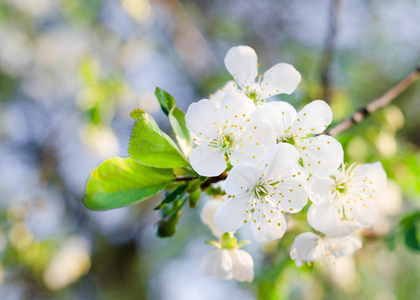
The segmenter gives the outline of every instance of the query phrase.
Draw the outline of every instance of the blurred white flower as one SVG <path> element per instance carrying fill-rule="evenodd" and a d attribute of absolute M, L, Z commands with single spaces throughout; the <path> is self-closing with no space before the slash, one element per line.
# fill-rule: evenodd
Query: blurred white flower
<path fill-rule="evenodd" d="M 238 46 L 230 49 L 226 55 L 224 62 L 228 71 L 234 78 L 239 87 L 239 90 L 249 97 L 257 104 L 263 102 L 267 98 L 283 93 L 290 94 L 294 91 L 301 80 L 301 75 L 292 65 L 285 63 L 278 63 L 263 74 L 258 76 L 258 67 L 257 56 L 254 50 L 248 46 Z"/>
<path fill-rule="evenodd" d="M 283 215 L 284 212 L 293 213 L 299 212 L 307 203 L 308 196 L 305 185 L 307 177 L 298 163 L 299 155 L 295 148 L 288 144 L 278 144 L 271 151 L 260 168 L 247 164 L 236 166 L 232 169 L 225 183 L 225 192 L 232 197 L 224 201 L 217 211 L 215 219 L 218 228 L 225 232 L 235 231 L 250 219 L 252 231 L 257 242 L 266 242 L 281 238 L 286 230 L 286 221 Z"/>
<path fill-rule="evenodd" d="M 316 174 L 312 175 L 310 182 L 310 197 L 313 202 L 308 212 L 308 222 L 313 228 L 330 236 L 340 237 L 351 233 L 358 229 L 369 227 L 373 225 L 377 218 L 378 214 L 378 208 L 372 196 L 377 194 L 385 188 L 386 182 L 386 174 L 380 162 L 376 162 L 369 164 L 352 164 L 347 169 L 343 166 L 329 177 L 326 176 L 322 177 Z"/>
<path fill-rule="evenodd" d="M 298 150 L 304 166 L 309 171 L 321 175 L 329 175 L 330 170 L 336 170 L 340 165 L 343 159 L 344 154 L 342 146 L 337 140 L 330 136 L 326 135 L 312 136 L 314 134 L 319 134 L 323 132 L 332 121 L 332 113 L 331 109 L 327 103 L 321 100 L 315 100 L 308 104 L 297 114 L 295 109 L 290 104 L 281 101 L 268 103 L 260 106 L 258 113 L 262 114 L 273 126 L 275 130 L 277 141 L 289 143 Z"/>
<path fill-rule="evenodd" d="M 217 198 L 209 198 L 204 205 L 201 211 L 200 216 L 202 223 L 208 226 L 212 232 L 213 235 L 218 238 L 221 238 L 224 232 L 223 232 L 216 226 L 215 221 L 215 215 L 217 210 L 222 203 L 225 197 L 219 197 Z"/>
<path fill-rule="evenodd" d="M 47 287 L 52 290 L 59 290 L 76 281 L 90 269 L 91 262 L 90 261 L 90 244 L 87 239 L 79 236 L 75 236 L 67 239 L 60 251 L 55 254 L 50 263 L 44 271 L 43 280 Z"/>
<path fill-rule="evenodd" d="M 290 254 L 291 259 L 295 260 L 296 267 L 300 267 L 307 262 L 309 266 L 312 262 L 319 261 L 323 266 L 329 263 L 335 263 L 335 259 L 338 257 L 350 255 L 362 247 L 361 241 L 353 236 L 347 236 L 339 238 L 330 238 L 326 237 L 322 238 L 318 235 L 311 232 L 305 232 L 296 237 L 291 247 Z"/>
<path fill-rule="evenodd" d="M 254 275 L 254 263 L 252 258 L 246 251 L 239 249 L 222 249 L 216 248 L 209 252 L 203 259 L 201 265 L 202 271 L 205 276 L 210 276 L 225 279 L 230 279 L 234 278 L 239 281 L 243 281 L 252 282 Z"/>
<path fill-rule="evenodd" d="M 275 138 L 274 133 L 270 125 L 254 117 L 255 107 L 251 100 L 244 96 L 238 93 L 230 93 L 225 95 L 221 101 L 219 109 L 217 108 L 213 101 L 205 99 L 191 105 L 188 110 L 185 117 L 186 123 L 190 131 L 194 142 L 197 146 L 192 151 L 189 157 L 190 162 L 194 170 L 199 174 L 203 176 L 216 176 L 221 174 L 227 167 L 227 159 L 234 165 L 241 163 L 249 163 L 256 164 L 263 159 L 267 151 L 267 149 L 275 145 Z"/>

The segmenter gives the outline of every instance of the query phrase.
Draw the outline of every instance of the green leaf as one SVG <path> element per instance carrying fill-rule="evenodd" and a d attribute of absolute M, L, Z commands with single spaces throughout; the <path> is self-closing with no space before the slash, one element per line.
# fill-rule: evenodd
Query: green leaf
<path fill-rule="evenodd" d="M 155 95 L 161 107 L 164 112 L 169 118 L 170 123 L 173 130 L 175 134 L 179 145 L 184 154 L 188 156 L 192 149 L 192 143 L 189 131 L 186 126 L 185 119 L 185 115 L 176 105 L 174 98 L 170 94 L 163 90 L 157 87 L 155 91 Z"/>
<path fill-rule="evenodd" d="M 173 106 L 174 108 L 176 103 L 175 100 L 170 94 L 163 90 L 158 87 L 157 87 L 155 91 L 155 95 L 163 111 L 168 116 Z"/>
<path fill-rule="evenodd" d="M 165 199 L 156 207 L 153 209 L 156 210 L 161 209 L 164 205 L 168 204 L 178 199 L 184 195 L 187 189 L 188 185 L 188 183 L 186 183 L 176 188 L 175 190 L 165 197 Z"/>
<path fill-rule="evenodd" d="M 191 208 L 195 208 L 196 207 L 198 202 L 201 195 L 201 188 L 199 188 L 194 191 L 190 192 L 189 193 L 189 205 Z"/>
<path fill-rule="evenodd" d="M 405 242 L 407 246 L 413 250 L 420 251 L 420 244 L 419 237 L 418 237 L 416 224 L 411 224 L 413 225 L 409 227 L 405 234 Z"/>
<path fill-rule="evenodd" d="M 131 112 L 130 116 L 137 121 L 134 126 L 129 145 L 128 151 L 131 157 L 138 162 L 144 165 L 160 168 L 177 168 L 189 166 L 189 163 L 183 155 L 179 151 L 176 145 L 170 137 L 160 130 L 153 118 L 143 110 L 137 109 Z"/>
<path fill-rule="evenodd" d="M 84 203 L 89 209 L 96 210 L 104 210 L 126 206 L 146 199 L 164 189 L 174 178 L 172 170 L 166 169 L 160 169 L 144 166 L 129 158 L 114 157 L 103 162 L 94 170 L 88 180 L 84 199 Z"/>
<path fill-rule="evenodd" d="M 192 143 L 189 131 L 186 126 L 185 119 L 185 115 L 178 107 L 174 107 L 171 111 L 169 115 L 169 120 L 172 127 L 174 131 L 179 145 L 184 154 L 188 156 L 192 149 Z"/>

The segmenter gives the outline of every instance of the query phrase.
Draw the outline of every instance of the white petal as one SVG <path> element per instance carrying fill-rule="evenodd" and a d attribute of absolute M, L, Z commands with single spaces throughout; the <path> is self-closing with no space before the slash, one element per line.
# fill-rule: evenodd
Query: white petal
<path fill-rule="evenodd" d="M 318 134 L 323 132 L 332 121 L 332 113 L 331 109 L 327 103 L 321 100 L 315 100 L 305 106 L 298 114 L 295 121 L 291 127 L 291 133 L 300 137 L 306 136 L 308 134 Z"/>
<path fill-rule="evenodd" d="M 224 61 L 226 68 L 230 74 L 234 77 L 235 81 L 244 88 L 253 84 L 258 73 L 257 60 L 257 56 L 255 52 L 251 47 L 247 46 L 238 46 L 230 49 L 227 54 Z"/>
<path fill-rule="evenodd" d="M 311 232 L 306 232 L 297 236 L 294 241 L 291 247 L 290 254 L 291 259 L 295 260 L 296 267 L 302 266 L 305 262 L 313 261 L 313 253 L 316 247 L 319 236 Z"/>
<path fill-rule="evenodd" d="M 216 237 L 220 238 L 223 234 L 223 232 L 218 229 L 215 223 L 215 215 L 217 210 L 222 203 L 222 200 L 214 199 L 209 199 L 204 205 L 201 211 L 200 216 L 202 223 L 208 226 L 212 232 L 212 234 Z"/>
<path fill-rule="evenodd" d="M 201 263 L 201 268 L 204 276 L 208 276 L 220 278 L 225 279 L 232 279 L 233 275 L 232 270 L 233 272 L 233 264 L 232 259 L 227 249 L 214 249 L 208 253 L 203 259 Z"/>
<path fill-rule="evenodd" d="M 285 132 L 292 124 L 296 118 L 296 110 L 291 105 L 286 102 L 282 101 L 275 101 L 277 102 L 264 103 L 259 106 L 255 114 L 257 114 L 260 119 L 267 120 L 273 126 L 277 138 L 281 138 L 284 136 Z"/>
<path fill-rule="evenodd" d="M 254 263 L 252 258 L 250 254 L 243 250 L 239 249 L 234 249 L 229 252 L 232 258 L 233 264 L 233 277 L 239 281 L 244 282 L 244 281 L 248 282 L 252 282 L 254 275 Z"/>
<path fill-rule="evenodd" d="M 283 181 L 276 185 L 277 189 L 273 191 L 276 192 L 274 197 L 272 198 L 279 202 L 280 206 L 285 212 L 292 213 L 297 213 L 307 204 L 308 200 L 308 194 L 304 185 L 302 181 L 291 179 L 284 179 Z"/>
<path fill-rule="evenodd" d="M 259 165 L 259 164 L 264 158 L 267 152 L 266 148 L 264 146 L 258 145 L 247 145 L 243 144 L 245 145 L 239 147 L 236 149 L 232 150 L 232 152 L 230 157 L 230 161 L 234 167 L 238 165 L 243 164 Z"/>
<path fill-rule="evenodd" d="M 253 220 L 251 222 L 251 228 L 256 242 L 261 243 L 267 242 L 279 239 L 283 236 L 287 228 L 286 221 L 282 213 L 277 209 L 271 208 L 267 205 L 261 205 L 257 207 L 261 210 L 256 209 L 253 216 Z"/>
<path fill-rule="evenodd" d="M 357 198 L 356 202 L 351 201 L 347 204 L 350 210 L 346 210 L 346 214 L 349 219 L 353 219 L 364 227 L 369 227 L 373 225 L 376 221 L 379 215 L 379 210 L 377 205 L 374 200 L 368 197 L 366 197 L 361 199 Z"/>
<path fill-rule="evenodd" d="M 228 195 L 237 195 L 244 194 L 247 189 L 253 187 L 257 181 L 261 176 L 261 171 L 253 165 L 246 164 L 242 164 L 232 168 L 230 172 L 228 177 L 225 182 L 225 190 Z"/>
<path fill-rule="evenodd" d="M 331 204 L 330 202 L 326 202 L 320 205 L 312 204 L 310 207 L 307 215 L 308 223 L 315 229 L 325 234 L 330 237 L 341 237 L 352 233 L 356 230 L 361 228 L 361 225 L 355 222 L 350 221 L 346 220 L 341 220 L 341 217 L 338 211 L 338 208 L 336 203 Z"/>
<path fill-rule="evenodd" d="M 224 157 L 224 153 L 220 150 L 212 148 L 206 145 L 200 145 L 193 149 L 189 156 L 189 160 L 193 169 L 200 175 L 209 177 L 216 176 L 220 175 L 226 169 L 227 165 Z"/>
<path fill-rule="evenodd" d="M 299 72 L 291 65 L 286 63 L 279 63 L 274 66 L 264 73 L 263 80 L 261 83 L 261 88 L 262 92 L 261 94 L 262 98 L 267 98 L 279 94 L 285 93 L 290 94 L 294 91 L 301 80 L 301 76 Z"/>
<path fill-rule="evenodd" d="M 313 203 L 318 204 L 322 204 L 326 202 L 329 202 L 332 196 L 333 188 L 335 186 L 335 182 L 329 177 L 325 176 L 326 177 L 321 177 L 316 174 L 313 174 L 310 179 L 309 184 L 310 198 Z"/>
<path fill-rule="evenodd" d="M 309 172 L 323 176 L 328 176 L 334 174 L 343 161 L 344 152 L 341 144 L 333 137 L 325 135 L 320 135 L 320 136 L 308 138 L 304 138 L 296 142 L 298 146 L 297 148 L 302 159 L 304 166 Z"/>
<path fill-rule="evenodd" d="M 232 92 L 233 91 L 237 91 L 237 86 L 235 82 L 233 81 L 228 81 L 223 87 L 218 90 L 212 95 L 210 96 L 210 100 L 214 102 L 216 106 L 216 107 L 220 106 L 221 101 L 224 96 L 228 93 Z"/>
<path fill-rule="evenodd" d="M 218 123 L 223 126 L 227 125 L 227 129 L 232 128 L 231 126 L 237 124 L 242 123 L 246 124 L 248 122 L 245 120 L 249 119 L 252 114 L 256 109 L 254 104 L 252 100 L 242 94 L 238 92 L 231 92 L 225 94 L 221 101 L 220 107 L 218 109 L 217 113 Z"/>
<path fill-rule="evenodd" d="M 203 99 L 196 103 L 192 103 L 189 107 L 185 117 L 186 124 L 188 128 L 193 133 L 193 136 L 200 137 L 207 136 L 211 139 L 217 136 L 217 132 L 218 128 L 214 123 L 216 121 L 215 110 L 215 106 L 213 102 L 207 99 Z"/>
<path fill-rule="evenodd" d="M 299 154 L 295 147 L 287 143 L 280 143 L 273 147 L 268 155 L 265 161 L 265 178 L 270 179 L 275 181 L 292 175 L 296 167 L 298 167 Z"/>
<path fill-rule="evenodd" d="M 357 192 L 369 195 L 374 195 L 380 192 L 385 189 L 387 180 L 387 176 L 380 162 L 373 163 L 360 165 L 356 171 L 356 177 L 352 181 L 353 189 L 357 190 Z"/>
<path fill-rule="evenodd" d="M 326 239 L 330 245 L 331 247 L 331 252 L 334 256 L 339 257 L 347 256 L 353 254 L 354 252 L 362 247 L 362 244 L 360 240 L 355 237 L 349 235 L 341 238 L 328 238 Z"/>
<path fill-rule="evenodd" d="M 248 219 L 249 212 L 250 202 L 249 196 L 245 194 L 240 196 L 231 197 L 225 200 L 216 212 L 215 219 L 216 224 L 219 229 L 224 232 L 230 232 L 235 231 L 241 227 Z"/>
<path fill-rule="evenodd" d="M 238 136 L 237 144 L 237 148 L 232 151 L 232 156 L 231 161 L 232 165 L 235 165 L 245 163 L 249 163 L 254 165 L 258 165 L 265 157 L 267 150 L 273 148 L 276 144 L 276 137 L 273 128 L 268 124 L 263 121 L 258 122 L 254 122 L 250 121 L 247 126 L 244 132 Z"/>

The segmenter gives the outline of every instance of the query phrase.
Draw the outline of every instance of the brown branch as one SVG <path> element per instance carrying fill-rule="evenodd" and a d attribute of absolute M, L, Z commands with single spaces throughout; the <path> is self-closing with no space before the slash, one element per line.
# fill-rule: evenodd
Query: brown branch
<path fill-rule="evenodd" d="M 334 57 L 335 44 L 335 40 L 337 32 L 337 28 L 339 11 L 341 6 L 341 0 L 331 0 L 330 16 L 329 20 L 329 24 L 327 36 L 325 42 L 325 47 L 323 59 L 321 67 L 321 80 L 323 92 L 323 98 L 326 102 L 330 101 L 332 93 L 331 88 L 331 64 Z"/>
<path fill-rule="evenodd" d="M 334 136 L 348 129 L 352 126 L 359 123 L 363 120 L 369 115 L 381 108 L 386 106 L 390 103 L 420 77 L 420 63 L 416 69 L 409 74 L 402 80 L 383 95 L 367 104 L 365 107 L 361 108 L 348 118 L 335 125 L 324 133 L 329 135 Z"/>
<path fill-rule="evenodd" d="M 228 175 L 225 171 L 224 173 L 223 173 L 216 177 L 211 177 L 207 180 L 201 185 L 201 189 L 203 190 L 210 186 L 211 184 L 216 183 L 220 181 L 226 180 L 226 179 Z"/>
<path fill-rule="evenodd" d="M 228 174 L 225 172 L 215 177 L 209 177 L 206 181 L 201 184 L 201 189 L 203 190 L 210 186 L 211 184 L 216 183 L 220 181 L 226 180 Z M 173 180 L 174 182 L 183 181 L 185 182 L 193 180 L 199 178 L 197 177 L 178 177 Z"/>

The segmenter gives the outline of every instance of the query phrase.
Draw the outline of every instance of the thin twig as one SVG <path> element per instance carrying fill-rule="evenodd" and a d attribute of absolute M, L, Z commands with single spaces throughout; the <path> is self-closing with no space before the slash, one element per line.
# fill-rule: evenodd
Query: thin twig
<path fill-rule="evenodd" d="M 325 42 L 325 47 L 323 59 L 321 69 L 321 79 L 323 91 L 323 98 L 326 102 L 330 102 L 332 92 L 331 87 L 331 64 L 334 57 L 335 44 L 335 40 L 337 32 L 338 18 L 339 12 L 341 5 L 341 0 L 331 0 L 331 4 L 328 31 L 327 36 Z"/>
<path fill-rule="evenodd" d="M 369 115 L 379 109 L 386 106 L 390 103 L 399 95 L 405 90 L 414 82 L 420 77 L 420 63 L 416 69 L 409 74 L 402 80 L 383 95 L 367 104 L 366 106 L 356 111 L 353 115 L 337 124 L 333 127 L 324 133 L 329 135 L 334 136 L 348 129 L 355 124 L 359 123 Z"/>

